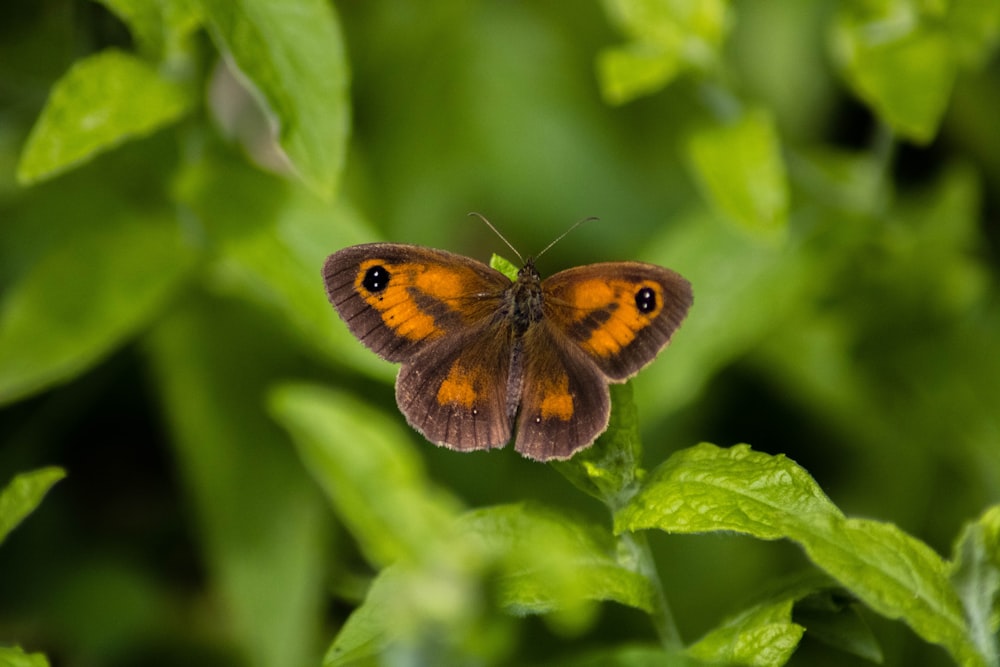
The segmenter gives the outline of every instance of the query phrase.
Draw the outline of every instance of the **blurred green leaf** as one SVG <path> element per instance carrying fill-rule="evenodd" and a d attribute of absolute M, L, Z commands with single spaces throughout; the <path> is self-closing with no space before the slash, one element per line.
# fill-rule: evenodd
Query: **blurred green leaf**
<path fill-rule="evenodd" d="M 916 142 L 927 143 L 933 139 L 950 98 L 954 81 L 960 67 L 979 65 L 995 50 L 1000 29 L 1000 9 L 996 3 L 955 2 L 943 3 L 896 2 L 879 0 L 875 2 L 851 2 L 842 4 L 840 14 L 833 28 L 834 49 L 847 79 L 857 92 L 896 132 Z"/>
<path fill-rule="evenodd" d="M 668 653 L 661 647 L 634 645 L 626 645 L 621 647 L 598 649 L 573 657 L 563 657 L 555 661 L 544 663 L 564 667 L 701 667 L 708 664 L 688 655 L 680 653 Z"/>
<path fill-rule="evenodd" d="M 653 590 L 650 582 L 638 573 L 622 565 L 617 559 L 615 543 L 610 534 L 559 513 L 522 504 L 483 508 L 463 515 L 458 522 L 459 532 L 482 545 L 485 550 L 498 555 L 501 561 L 499 592 L 502 607 L 516 614 L 547 613 L 575 608 L 587 601 L 613 601 L 647 611 L 652 609 Z"/>
<path fill-rule="evenodd" d="M 323 581 L 328 563 L 329 516 L 323 499 L 297 460 L 285 434 L 269 420 L 264 410 L 267 388 L 275 375 L 299 369 L 294 347 L 277 333 L 266 317 L 232 303 L 192 296 L 155 327 L 145 344 L 170 431 L 182 483 L 193 504 L 210 580 L 221 600 L 226 620 L 239 646 L 261 667 L 301 667 L 315 663 L 320 651 L 317 619 L 323 599 Z"/>
<path fill-rule="evenodd" d="M 705 443 L 677 453 L 648 477 L 641 491 L 615 517 L 616 531 L 656 528 L 677 534 L 729 530 L 764 539 L 788 538 L 802 545 L 810 559 L 876 611 L 888 617 L 902 619 L 922 638 L 945 647 L 962 665 L 987 665 L 972 643 L 957 595 L 947 580 L 947 564 L 926 545 L 893 525 L 869 520 L 846 519 L 804 470 L 783 456 L 770 456 L 752 451 L 744 444 L 725 450 Z"/>
<path fill-rule="evenodd" d="M 9 287 L 0 303 L 0 404 L 10 402 L 71 378 L 84 371 L 149 322 L 194 267 L 195 254 L 173 221 L 157 213 L 128 210 L 128 203 L 108 200 L 88 201 L 78 212 L 86 220 L 91 212 L 109 216 L 65 237 L 41 239 L 48 251 Z"/>
<path fill-rule="evenodd" d="M 973 640 L 990 667 L 1000 666 L 1000 505 L 995 505 L 987 510 L 977 521 L 966 525 L 955 547 L 955 552 L 951 573 L 951 579 L 961 599 L 970 627 Z"/>
<path fill-rule="evenodd" d="M 349 131 L 348 66 L 338 18 L 330 4 L 321 0 L 293 0 L 277 3 L 266 0 L 198 0 L 220 49 L 230 56 L 277 125 L 280 143 L 299 176 L 311 189 L 331 199 L 337 188 L 346 154 Z"/>
<path fill-rule="evenodd" d="M 17 170 L 19 183 L 29 184 L 51 177 L 135 137 L 142 137 L 176 121 L 193 107 L 196 99 L 186 87 L 165 78 L 150 64 L 121 51 L 108 50 L 80 60 L 54 85 L 47 102 L 26 143 Z"/>
<path fill-rule="evenodd" d="M 96 0 L 113 12 L 128 25 L 141 53 L 147 57 L 159 59 L 169 55 L 174 48 L 199 26 L 201 18 L 197 13 L 194 0 L 172 0 L 165 2 L 154 0 Z"/>
<path fill-rule="evenodd" d="M 321 271 L 326 256 L 345 246 L 372 240 L 378 235 L 344 196 L 327 203 L 300 186 L 269 175 L 228 154 L 214 155 L 185 166 L 173 185 L 177 198 L 197 216 L 215 253 L 207 278 L 212 288 L 224 294 L 237 297 L 263 308 L 297 337 L 330 361 L 388 382 L 395 377 L 395 366 L 379 359 L 354 339 L 326 298 Z M 219 197 L 218 192 L 229 192 L 230 197 Z"/>
<path fill-rule="evenodd" d="M 610 104 L 622 104 L 643 95 L 652 93 L 667 85 L 681 72 L 687 69 L 707 69 L 717 61 L 730 24 L 728 4 L 725 0 L 604 0 L 603 5 L 610 20 L 630 41 L 624 45 L 605 49 L 598 55 L 597 66 L 598 77 L 604 99 Z"/>
<path fill-rule="evenodd" d="M 408 434 L 391 419 L 349 394 L 309 384 L 287 384 L 276 388 L 271 395 L 270 406 L 275 417 L 290 433 L 307 468 L 327 494 L 341 518 L 348 526 L 372 563 L 386 565 L 398 560 L 423 561 L 432 557 L 450 560 L 463 558 L 461 553 L 444 554 L 452 542 L 453 521 L 459 510 L 458 500 L 429 484 L 418 457 L 410 445 Z"/>
<path fill-rule="evenodd" d="M 20 522 L 38 506 L 45 495 L 51 487 L 65 476 L 65 472 L 62 468 L 48 467 L 15 476 L 0 492 L 0 544 Z"/>
<path fill-rule="evenodd" d="M 736 122 L 704 128 L 694 133 L 688 142 L 688 153 L 696 176 L 706 197 L 721 214 L 755 235 L 767 237 L 786 231 L 787 223 L 789 192 L 780 143 L 772 116 L 761 108 L 745 112 Z"/>
<path fill-rule="evenodd" d="M 19 647 L 6 647 L 0 646 L 0 664 L 4 667 L 49 667 L 49 662 L 44 654 L 40 653 L 26 653 Z"/>
<path fill-rule="evenodd" d="M 805 629 L 792 621 L 793 599 L 759 604 L 728 619 L 689 648 L 689 654 L 706 662 L 737 665 L 751 665 L 763 667 L 777 667 L 786 663 L 794 652 Z"/>

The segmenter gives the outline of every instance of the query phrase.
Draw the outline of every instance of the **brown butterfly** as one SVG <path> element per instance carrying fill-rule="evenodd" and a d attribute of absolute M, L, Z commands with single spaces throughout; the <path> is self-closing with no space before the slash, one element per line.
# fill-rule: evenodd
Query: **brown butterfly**
<path fill-rule="evenodd" d="M 481 262 L 444 251 L 414 245 L 373 243 L 345 248 L 329 256 L 322 270 L 328 297 L 353 334 L 381 358 L 402 364 L 396 383 L 397 404 L 411 426 L 432 442 L 465 452 L 505 446 L 516 429 L 515 449 L 526 457 L 542 461 L 567 458 L 591 444 L 608 426 L 610 407 L 608 383 L 625 381 L 654 359 L 680 325 L 694 300 L 689 282 L 672 270 L 638 262 L 601 263 L 565 270 L 542 281 L 530 257 L 513 280 Z"/>

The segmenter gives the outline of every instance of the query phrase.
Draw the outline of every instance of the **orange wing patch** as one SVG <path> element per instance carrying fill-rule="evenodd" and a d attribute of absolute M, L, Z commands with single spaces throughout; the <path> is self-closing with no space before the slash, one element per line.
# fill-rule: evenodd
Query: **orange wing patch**
<path fill-rule="evenodd" d="M 573 397 L 569 390 L 569 378 L 565 373 L 555 378 L 547 379 L 538 390 L 542 397 L 540 408 L 540 416 L 542 420 L 557 419 L 561 421 L 569 421 L 574 415 L 574 404 Z"/>
<path fill-rule="evenodd" d="M 354 289 L 372 308 L 379 312 L 382 320 L 393 332 L 411 340 L 420 340 L 437 337 L 443 333 L 435 324 L 434 318 L 421 310 L 408 292 L 409 286 L 413 284 L 413 276 L 407 276 L 408 269 L 407 265 L 389 265 L 378 259 L 370 259 L 361 263 L 355 276 Z M 363 284 L 369 270 L 381 266 L 390 272 L 391 278 L 386 288 L 376 292 L 369 291 Z"/>
<path fill-rule="evenodd" d="M 605 358 L 613 356 L 633 342 L 639 332 L 654 321 L 664 307 L 663 290 L 658 283 L 651 281 L 638 282 L 616 279 L 589 279 L 574 285 L 570 302 L 579 314 L 577 318 L 578 323 L 596 314 L 602 314 L 606 319 L 601 325 L 593 328 L 588 337 L 580 342 L 581 347 L 590 354 Z M 651 290 L 655 299 L 655 306 L 647 311 L 640 311 L 636 304 L 636 294 L 643 289 Z"/>
<path fill-rule="evenodd" d="M 438 390 L 436 398 L 439 405 L 456 405 L 470 410 L 480 397 L 484 379 L 482 373 L 455 363 L 451 368 Z"/>

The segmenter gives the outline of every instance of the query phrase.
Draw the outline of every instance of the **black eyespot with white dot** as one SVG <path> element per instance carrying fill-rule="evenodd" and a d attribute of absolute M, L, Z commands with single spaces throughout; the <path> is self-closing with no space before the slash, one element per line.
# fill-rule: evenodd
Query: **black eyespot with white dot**
<path fill-rule="evenodd" d="M 648 313 L 657 309 L 657 294 L 651 287 L 643 287 L 636 292 L 635 297 L 636 308 L 642 313 Z"/>
<path fill-rule="evenodd" d="M 367 270 L 362 281 L 362 286 L 371 293 L 377 293 L 383 291 L 388 285 L 391 275 L 385 267 L 380 265 L 376 265 Z"/>

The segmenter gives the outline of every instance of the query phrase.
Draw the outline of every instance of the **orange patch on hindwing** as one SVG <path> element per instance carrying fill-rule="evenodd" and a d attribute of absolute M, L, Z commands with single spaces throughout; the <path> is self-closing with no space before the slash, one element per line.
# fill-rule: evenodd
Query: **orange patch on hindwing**
<path fill-rule="evenodd" d="M 543 396 L 540 407 L 540 417 L 544 420 L 557 419 L 561 421 L 569 421 L 574 413 L 574 405 L 573 398 L 569 391 L 569 382 L 567 374 L 562 374 L 557 378 L 544 382 L 541 391 Z"/>
<path fill-rule="evenodd" d="M 438 403 L 442 405 L 457 405 L 467 409 L 472 408 L 480 394 L 477 384 L 481 384 L 479 374 L 468 368 L 464 368 L 456 362 L 451 368 L 438 390 L 436 398 Z"/>

